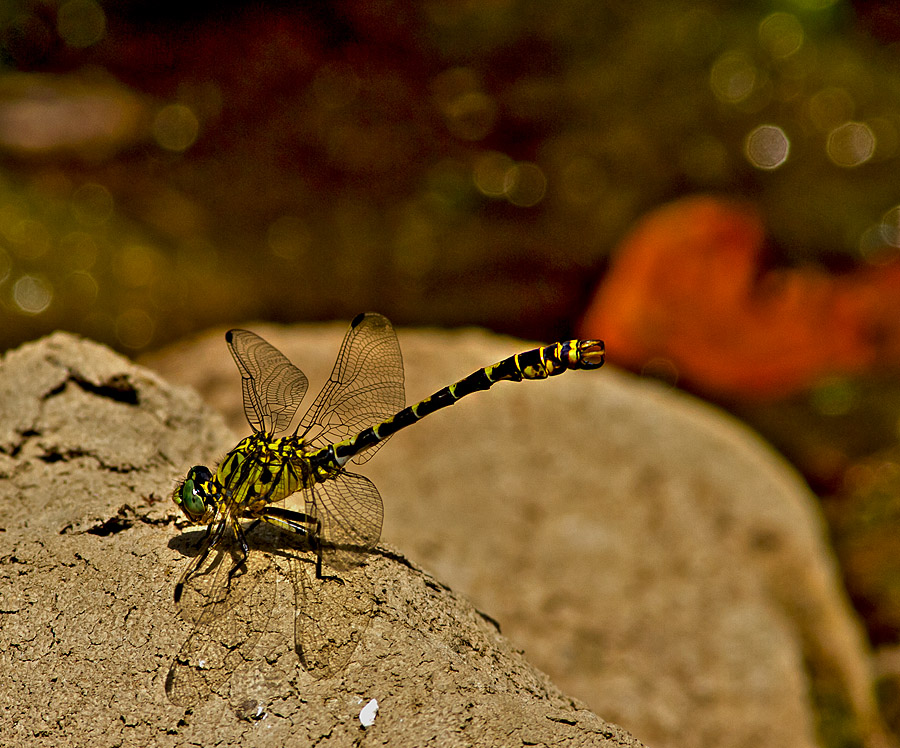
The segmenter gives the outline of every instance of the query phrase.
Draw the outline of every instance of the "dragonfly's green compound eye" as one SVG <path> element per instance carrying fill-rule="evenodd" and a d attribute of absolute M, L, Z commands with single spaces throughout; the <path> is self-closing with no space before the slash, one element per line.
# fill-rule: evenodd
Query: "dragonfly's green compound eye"
<path fill-rule="evenodd" d="M 212 477 L 210 472 L 205 466 L 194 466 L 188 473 L 187 477 L 175 493 L 174 499 L 191 522 L 199 522 L 207 512 L 207 498 L 209 498 L 204 486 Z"/>

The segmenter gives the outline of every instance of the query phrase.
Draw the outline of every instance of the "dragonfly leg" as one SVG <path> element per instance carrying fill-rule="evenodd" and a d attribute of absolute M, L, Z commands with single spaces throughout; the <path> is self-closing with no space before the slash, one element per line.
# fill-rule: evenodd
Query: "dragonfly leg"
<path fill-rule="evenodd" d="M 318 540 L 320 525 L 318 519 L 313 516 L 300 512 L 289 510 L 279 507 L 269 506 L 264 509 L 259 519 L 287 531 L 305 536 L 309 539 L 310 545 L 316 549 L 317 553 L 316 573 L 318 578 L 322 578 L 321 573 L 321 551 Z"/>
<path fill-rule="evenodd" d="M 325 580 L 334 581 L 343 584 L 343 579 L 336 575 L 326 575 L 323 571 L 323 551 L 321 539 L 321 523 L 316 520 L 316 528 L 315 532 L 311 534 L 311 540 L 314 545 L 316 553 L 316 578 L 320 580 Z"/>
<path fill-rule="evenodd" d="M 177 604 L 183 593 L 184 587 L 188 580 L 197 573 L 206 561 L 210 552 L 220 541 L 225 529 L 226 524 L 223 520 L 217 523 L 213 522 L 209 524 L 201 542 L 202 551 L 191 563 L 183 577 L 176 585 L 174 591 L 174 599 Z"/>
<path fill-rule="evenodd" d="M 288 531 L 304 535 L 309 538 L 311 548 L 316 551 L 316 579 L 332 579 L 324 575 L 322 566 L 321 523 L 315 516 L 278 507 L 269 506 L 264 509 L 258 519 Z"/>
<path fill-rule="evenodd" d="M 284 509 L 280 507 L 268 506 L 263 510 L 258 519 L 287 531 L 308 536 L 313 534 L 318 528 L 318 522 L 316 518 L 304 513 Z"/>
<path fill-rule="evenodd" d="M 244 533 L 239 523 L 235 519 L 233 522 L 234 531 L 239 543 L 239 547 L 240 559 L 235 562 L 228 573 L 228 585 L 230 586 L 231 582 L 238 570 L 245 566 L 245 563 L 249 555 L 249 547 Z"/>

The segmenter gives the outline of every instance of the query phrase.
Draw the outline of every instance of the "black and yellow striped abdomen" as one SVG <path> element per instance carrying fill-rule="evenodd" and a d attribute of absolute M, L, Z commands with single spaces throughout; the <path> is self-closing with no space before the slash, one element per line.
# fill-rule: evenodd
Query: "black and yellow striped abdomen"
<path fill-rule="evenodd" d="M 467 395 L 486 390 L 501 381 L 541 380 L 574 369 L 594 369 L 603 365 L 605 353 L 603 341 L 594 340 L 569 340 L 538 348 L 509 357 L 495 364 L 481 369 L 446 387 L 417 403 L 403 409 L 391 417 L 374 426 L 365 429 L 350 439 L 339 442 L 309 455 L 315 473 L 325 478 L 356 455 L 436 411 L 454 404 Z"/>

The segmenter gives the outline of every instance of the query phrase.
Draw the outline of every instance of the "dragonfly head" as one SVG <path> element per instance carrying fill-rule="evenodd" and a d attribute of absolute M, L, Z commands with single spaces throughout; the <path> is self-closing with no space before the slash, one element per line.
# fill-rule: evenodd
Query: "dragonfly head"
<path fill-rule="evenodd" d="M 212 521 L 218 506 L 216 499 L 216 486 L 210 471 L 206 466 L 194 466 L 189 471 L 186 477 L 176 488 L 173 494 L 173 500 L 181 508 L 185 515 L 192 524 L 206 523 Z"/>

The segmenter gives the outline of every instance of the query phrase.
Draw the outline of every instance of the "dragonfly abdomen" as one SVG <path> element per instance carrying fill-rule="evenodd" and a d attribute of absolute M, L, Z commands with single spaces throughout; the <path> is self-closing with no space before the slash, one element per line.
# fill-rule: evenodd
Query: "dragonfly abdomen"
<path fill-rule="evenodd" d="M 405 408 L 377 425 L 367 428 L 352 438 L 334 444 L 317 454 L 319 460 L 341 468 L 351 458 L 428 415 L 454 404 L 467 395 L 488 389 L 500 381 L 538 380 L 557 375 L 569 369 L 592 369 L 602 366 L 605 356 L 603 342 L 594 340 L 569 340 L 538 348 L 509 357 L 493 365 L 480 369 L 455 383 L 445 387 L 419 402 Z"/>

